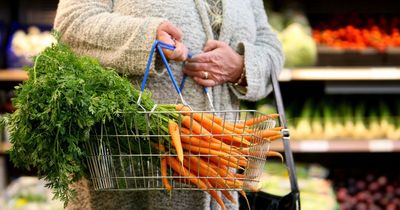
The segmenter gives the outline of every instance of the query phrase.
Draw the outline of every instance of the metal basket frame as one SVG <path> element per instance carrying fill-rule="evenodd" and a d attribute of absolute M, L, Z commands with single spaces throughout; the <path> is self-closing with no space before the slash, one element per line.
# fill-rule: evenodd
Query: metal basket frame
<path fill-rule="evenodd" d="M 117 130 L 115 122 L 106 122 L 100 125 L 100 130 L 94 130 L 90 140 L 87 144 L 87 148 L 89 152 L 87 159 L 88 166 L 92 182 L 95 190 L 164 190 L 165 188 L 162 183 L 162 178 L 166 178 L 171 182 L 174 190 L 201 190 L 185 181 L 188 177 L 174 175 L 170 169 L 167 177 L 161 176 L 160 165 L 160 158 L 168 156 L 174 157 L 177 155 L 171 152 L 162 153 L 153 148 L 151 144 L 155 142 L 162 143 L 171 136 L 167 134 L 150 134 L 150 126 L 145 129 L 149 132 L 139 133 L 135 123 L 123 122 L 126 127 L 125 131 Z M 266 160 L 263 155 L 269 150 L 270 142 L 257 136 L 258 132 L 264 129 L 272 128 L 276 125 L 276 121 L 272 118 L 264 122 L 258 124 L 250 128 L 255 131 L 251 134 L 236 134 L 234 135 L 242 140 L 246 137 L 251 138 L 253 143 L 249 150 L 249 155 L 232 154 L 231 157 L 239 158 L 243 157 L 247 158 L 248 162 L 242 173 L 245 177 L 224 177 L 224 180 L 229 180 L 234 182 L 243 181 L 243 188 L 234 188 L 222 187 L 210 188 L 216 190 L 236 190 L 251 189 L 256 187 L 262 174 Z M 239 117 L 245 120 L 262 114 L 253 110 L 233 110 L 235 111 L 203 112 L 191 112 L 198 114 L 215 114 L 220 116 L 227 122 L 237 123 L 241 121 Z M 212 161 L 215 166 L 215 158 L 219 162 L 222 157 L 218 157 L 207 154 L 198 154 L 192 153 L 184 155 L 187 157 L 195 156 L 200 158 L 209 163 Z M 182 115 L 182 112 L 141 112 L 146 119 L 151 117 L 157 119 L 159 115 L 165 117 L 165 115 L 174 114 Z M 187 134 L 182 134 L 181 137 L 207 138 L 228 136 L 227 134 L 211 135 L 191 133 Z M 221 179 L 221 177 L 209 176 L 202 176 L 195 174 L 197 178 L 205 178 L 209 180 L 216 179 Z M 172 151 L 173 147 L 168 143 L 167 151 Z M 242 149 L 240 145 L 235 148 Z M 233 120 L 230 116 L 236 116 Z M 133 128 L 128 127 L 133 124 Z M 188 168 L 190 171 L 190 164 Z"/>

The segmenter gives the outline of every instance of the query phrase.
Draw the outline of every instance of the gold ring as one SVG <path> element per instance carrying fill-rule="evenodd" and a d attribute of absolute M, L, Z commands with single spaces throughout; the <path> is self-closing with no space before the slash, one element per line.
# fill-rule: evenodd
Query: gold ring
<path fill-rule="evenodd" d="M 203 76 L 204 74 L 203 78 L 207 80 L 208 78 L 209 73 L 205 71 L 203 71 Z"/>

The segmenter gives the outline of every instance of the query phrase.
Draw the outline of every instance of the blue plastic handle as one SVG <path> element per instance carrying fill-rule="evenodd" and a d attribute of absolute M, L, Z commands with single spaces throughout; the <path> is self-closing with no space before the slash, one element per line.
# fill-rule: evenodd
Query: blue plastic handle
<path fill-rule="evenodd" d="M 157 39 L 153 44 L 151 49 L 147 64 L 144 75 L 141 85 L 141 89 L 140 89 L 142 93 L 144 91 L 148 75 L 150 69 L 151 63 L 154 53 L 155 50 L 158 43 Z"/>
<path fill-rule="evenodd" d="M 140 89 L 142 93 L 144 91 L 148 76 L 150 69 L 152 59 L 154 55 L 155 50 L 157 49 L 157 50 L 160 55 L 165 66 L 167 70 L 171 80 L 178 94 L 181 94 L 181 88 L 179 87 L 178 86 L 176 81 L 173 75 L 167 60 L 162 50 L 163 49 L 167 49 L 172 51 L 175 50 L 175 46 L 162 42 L 156 39 L 152 46 L 148 60 L 148 61 L 144 75 L 141 85 Z M 189 51 L 188 55 L 188 58 L 191 58 L 193 55 Z"/>
<path fill-rule="evenodd" d="M 167 60 L 163 52 L 162 51 L 162 46 L 160 45 L 158 45 L 157 48 L 160 55 L 165 66 L 167 70 L 171 80 L 178 94 L 181 94 L 181 91 L 178 86 L 174 77 L 170 68 Z"/>

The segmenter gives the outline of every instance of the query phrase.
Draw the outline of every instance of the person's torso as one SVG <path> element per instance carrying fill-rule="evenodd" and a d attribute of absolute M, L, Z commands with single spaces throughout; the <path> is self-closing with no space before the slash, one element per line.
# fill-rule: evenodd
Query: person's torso
<path fill-rule="evenodd" d="M 211 22 L 206 9 L 206 0 L 124 0 L 113 0 L 113 12 L 124 15 L 128 15 L 139 18 L 152 17 L 161 17 L 166 19 L 182 30 L 183 34 L 183 42 L 193 54 L 201 53 L 204 46 L 208 39 L 213 39 L 212 34 Z M 222 24 L 219 33 L 218 40 L 228 43 L 232 48 L 236 50 L 240 42 L 247 42 L 254 43 L 256 39 L 256 26 L 252 6 L 250 0 L 222 0 Z M 151 90 L 157 90 L 153 97 L 158 103 L 176 103 L 178 98 L 165 69 L 161 64 L 157 64 L 156 69 L 160 74 L 153 77 L 149 78 L 147 88 Z M 186 100 L 192 105 L 195 110 L 201 110 L 210 109 L 202 87 L 198 85 L 192 80 L 187 79 L 183 93 Z M 218 99 L 215 101 L 223 101 L 224 105 L 218 104 L 214 104 L 218 107 L 224 107 L 224 109 L 238 109 L 238 102 L 234 95 L 228 90 L 228 86 L 224 84 L 217 90 L 213 92 L 213 98 Z M 174 73 L 174 76 L 179 83 L 182 78 L 182 63 L 170 62 L 171 67 Z M 222 97 L 224 100 L 217 100 Z"/>

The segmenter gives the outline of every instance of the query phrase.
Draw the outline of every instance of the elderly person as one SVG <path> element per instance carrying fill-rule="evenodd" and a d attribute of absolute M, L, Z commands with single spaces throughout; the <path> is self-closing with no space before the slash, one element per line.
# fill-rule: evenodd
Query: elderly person
<path fill-rule="evenodd" d="M 258 100 L 266 96 L 270 90 L 269 79 L 271 71 L 278 71 L 282 68 L 283 58 L 280 43 L 268 24 L 262 0 L 94 0 L 60 0 L 54 27 L 62 33 L 62 37 L 77 53 L 97 57 L 103 65 L 112 67 L 131 77 L 139 83 L 143 76 L 152 44 L 157 39 L 176 46 L 174 51 L 165 51 L 167 57 L 170 61 L 174 76 L 180 81 L 184 72 L 189 77 L 182 93 L 194 110 L 208 110 L 210 107 L 203 91 L 204 86 L 208 87 L 216 110 L 238 110 L 240 100 Z M 209 209 L 215 210 L 220 208 L 207 193 L 200 191 L 172 191 L 171 195 L 162 191 L 118 192 L 99 192 L 91 190 L 90 182 L 83 180 L 73 186 L 77 193 L 76 199 L 70 202 L 67 209 L 174 209 Z M 153 61 L 147 87 L 153 94 L 153 99 L 158 103 L 175 103 L 174 91 L 164 67 L 158 62 Z M 226 201 L 227 209 L 238 209 L 238 205 Z M 189 51 L 195 55 L 191 58 L 186 58 Z"/>

